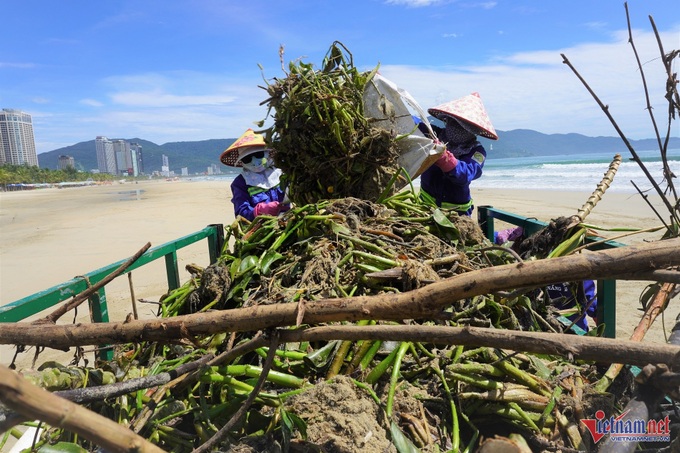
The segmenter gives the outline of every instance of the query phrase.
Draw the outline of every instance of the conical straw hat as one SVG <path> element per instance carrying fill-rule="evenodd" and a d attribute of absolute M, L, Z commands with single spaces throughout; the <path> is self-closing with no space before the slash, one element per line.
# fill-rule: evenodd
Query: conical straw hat
<path fill-rule="evenodd" d="M 479 93 L 475 92 L 471 94 L 428 109 L 428 112 L 435 117 L 443 121 L 449 116 L 465 122 L 464 127 L 474 134 L 483 136 L 496 141 L 498 137 L 485 109 L 481 99 Z M 465 126 L 473 126 L 470 128 Z"/>
<path fill-rule="evenodd" d="M 254 131 L 250 128 L 225 150 L 221 154 L 220 159 L 223 164 L 230 166 L 238 167 L 242 166 L 240 159 L 251 153 L 261 150 L 267 149 L 267 146 L 262 135 L 254 133 Z"/>

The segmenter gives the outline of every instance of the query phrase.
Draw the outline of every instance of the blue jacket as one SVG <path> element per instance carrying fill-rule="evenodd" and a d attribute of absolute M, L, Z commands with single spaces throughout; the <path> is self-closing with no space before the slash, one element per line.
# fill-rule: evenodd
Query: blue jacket
<path fill-rule="evenodd" d="M 593 280 L 584 280 L 582 285 L 576 286 L 565 283 L 559 283 L 548 285 L 546 289 L 552 305 L 559 310 L 576 309 L 577 313 L 565 317 L 573 321 L 581 315 L 587 306 L 586 314 L 593 318 L 596 318 L 597 308 L 597 302 L 595 284 Z M 585 316 L 575 324 L 587 332 L 588 330 L 588 324 Z"/>
<path fill-rule="evenodd" d="M 231 184 L 232 200 L 234 207 L 235 216 L 240 215 L 245 218 L 252 221 L 254 218 L 254 211 L 255 207 L 258 203 L 276 201 L 282 202 L 284 199 L 284 191 L 278 186 L 268 189 L 264 189 L 254 186 L 248 186 L 243 176 L 240 173 Z"/>
<path fill-rule="evenodd" d="M 449 172 L 445 173 L 435 165 L 430 166 L 420 177 L 421 189 L 434 198 L 436 205 L 441 206 L 443 202 L 458 205 L 470 205 L 458 211 L 461 215 L 471 215 L 474 208 L 471 203 L 470 183 L 482 175 L 484 163 L 486 158 L 486 150 L 478 141 L 471 145 L 469 152 L 461 156 L 457 156 L 458 164 Z M 433 130 L 439 135 L 443 130 L 433 125 Z"/>

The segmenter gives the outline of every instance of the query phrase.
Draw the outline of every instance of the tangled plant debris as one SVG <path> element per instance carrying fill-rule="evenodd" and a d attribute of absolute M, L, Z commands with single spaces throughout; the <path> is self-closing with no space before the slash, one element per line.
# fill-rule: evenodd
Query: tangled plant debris
<path fill-rule="evenodd" d="M 569 323 L 543 299 L 541 287 L 508 287 L 501 291 L 454 300 L 428 318 L 387 321 L 370 318 L 310 325 L 305 320 L 306 302 L 403 294 L 473 271 L 574 253 L 590 231 L 581 223 L 608 186 L 601 184 L 579 215 L 558 219 L 553 227 L 525 243 L 520 256 L 510 248 L 491 246 L 475 221 L 421 202 L 414 188 L 395 192 L 392 185 L 398 172 L 394 131 L 374 129 L 361 110 L 361 92 L 374 73 L 357 72 L 348 50 L 334 42 L 320 70 L 301 62 L 291 63 L 287 76 L 266 86 L 276 122 L 267 137 L 277 150 L 277 164 L 285 171 L 294 208 L 279 217 L 261 216 L 251 222 L 239 217 L 228 229 L 224 250 L 216 263 L 206 268 L 191 266 L 193 278 L 161 299 L 159 317 L 188 320 L 209 312 L 290 304 L 297 307 L 297 324 L 259 331 L 240 328 L 203 336 L 184 335 L 160 341 L 121 342 L 112 361 L 98 362 L 95 367 L 44 363 L 36 372 L 22 372 L 28 380 L 64 398 L 74 400 L 141 437 L 140 450 L 191 451 L 394 451 L 399 452 L 474 451 L 497 440 L 527 447 L 534 451 L 592 451 L 596 447 L 581 421 L 594 418 L 597 410 L 614 413 L 627 404 L 636 388 L 629 373 L 606 375 L 604 365 L 559 354 L 512 351 L 502 347 L 447 345 L 405 339 L 280 341 L 280 334 L 314 328 L 354 326 L 485 327 L 496 330 L 563 333 L 568 344 Z M 53 422 L 36 441 L 35 449 L 49 445 L 76 450 L 97 450 L 98 443 Z M 12 427 L 28 418 L 3 410 L 0 425 L 7 429 L 2 445 L 14 434 Z M 654 366 L 643 373 L 657 380 L 677 379 L 676 370 Z M 24 401 L 11 396 L 22 393 L 0 387 L 2 400 L 16 412 Z M 610 181 L 616 171 L 614 162 L 605 178 Z M 668 232 L 677 231 L 677 223 L 671 218 Z M 660 416 L 677 408 L 662 406 Z M 678 397 L 673 387 L 667 394 Z"/>

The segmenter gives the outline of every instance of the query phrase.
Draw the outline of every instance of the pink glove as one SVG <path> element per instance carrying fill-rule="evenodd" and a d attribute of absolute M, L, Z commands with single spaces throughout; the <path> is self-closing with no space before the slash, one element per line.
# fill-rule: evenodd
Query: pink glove
<path fill-rule="evenodd" d="M 509 241 L 514 241 L 518 239 L 522 236 L 524 232 L 522 227 L 515 227 L 499 231 L 495 235 L 495 243 L 499 245 L 503 244 Z"/>
<path fill-rule="evenodd" d="M 441 157 L 434 163 L 444 172 L 448 172 L 455 168 L 458 163 L 458 161 L 454 155 L 448 150 L 445 150 Z"/>
<path fill-rule="evenodd" d="M 275 216 L 278 215 L 281 209 L 280 203 L 277 201 L 273 201 L 271 202 L 263 202 L 259 203 L 255 206 L 254 213 L 255 217 L 263 214 Z"/>

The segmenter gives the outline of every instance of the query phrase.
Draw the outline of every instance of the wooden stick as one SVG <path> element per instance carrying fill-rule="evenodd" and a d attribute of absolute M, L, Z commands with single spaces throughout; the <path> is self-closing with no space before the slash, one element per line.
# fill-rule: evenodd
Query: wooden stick
<path fill-rule="evenodd" d="M 97 445 L 110 452 L 139 452 L 162 453 L 163 450 L 124 427 L 111 420 L 31 384 L 17 373 L 4 366 L 0 365 L 0 400 L 6 405 L 31 420 L 35 419 L 43 421 L 52 426 L 58 427 L 78 434 Z"/>
<path fill-rule="evenodd" d="M 47 316 L 33 322 L 35 324 L 55 324 L 58 319 L 66 313 L 78 306 L 92 295 L 111 281 L 121 274 L 150 248 L 151 244 L 149 242 L 143 247 L 128 260 L 113 272 L 94 285 L 88 288 L 77 295 L 70 301 L 64 304 Z"/>
<path fill-rule="evenodd" d="M 622 362 L 635 365 L 666 363 L 674 369 L 680 369 L 680 346 L 615 339 L 572 334 L 518 331 L 502 329 L 474 327 L 457 327 L 422 325 L 378 325 L 368 326 L 339 325 L 335 326 L 314 327 L 300 330 L 280 330 L 281 342 L 346 340 L 345 341 L 371 340 L 394 341 L 407 341 L 436 344 L 457 345 L 499 348 L 524 352 L 557 355 L 563 357 L 607 363 Z"/>
<path fill-rule="evenodd" d="M 649 329 L 656 319 L 663 311 L 676 285 L 673 283 L 664 283 L 655 296 L 652 302 L 647 308 L 641 319 L 630 338 L 631 341 L 637 342 L 641 342 Z M 605 392 L 624 368 L 625 363 L 616 363 L 614 362 L 603 376 L 598 381 L 595 385 L 595 389 L 601 392 Z"/>
<path fill-rule="evenodd" d="M 402 293 L 327 299 L 306 302 L 303 324 L 311 324 L 368 319 L 381 320 L 434 319 L 447 307 L 458 300 L 520 287 L 536 287 L 557 282 L 589 279 L 616 279 L 618 275 L 636 274 L 680 265 L 680 237 L 665 240 L 576 255 L 504 265 L 467 272 L 412 291 Z M 103 344 L 120 344 L 142 341 L 155 341 L 166 343 L 179 339 L 224 332 L 244 331 L 249 332 L 275 327 L 296 325 L 298 312 L 297 304 L 262 304 L 250 307 L 147 320 L 135 320 L 125 323 L 58 325 L 33 325 L 29 323 L 5 323 L 0 330 L 0 344 L 47 345 L 54 348 Z"/>
<path fill-rule="evenodd" d="M 607 171 L 598 185 L 584 205 L 579 209 L 576 217 L 580 220 L 577 223 L 583 222 L 587 215 L 591 213 L 593 209 L 600 200 L 613 181 L 615 175 L 621 162 L 621 154 L 616 154 Z"/>

